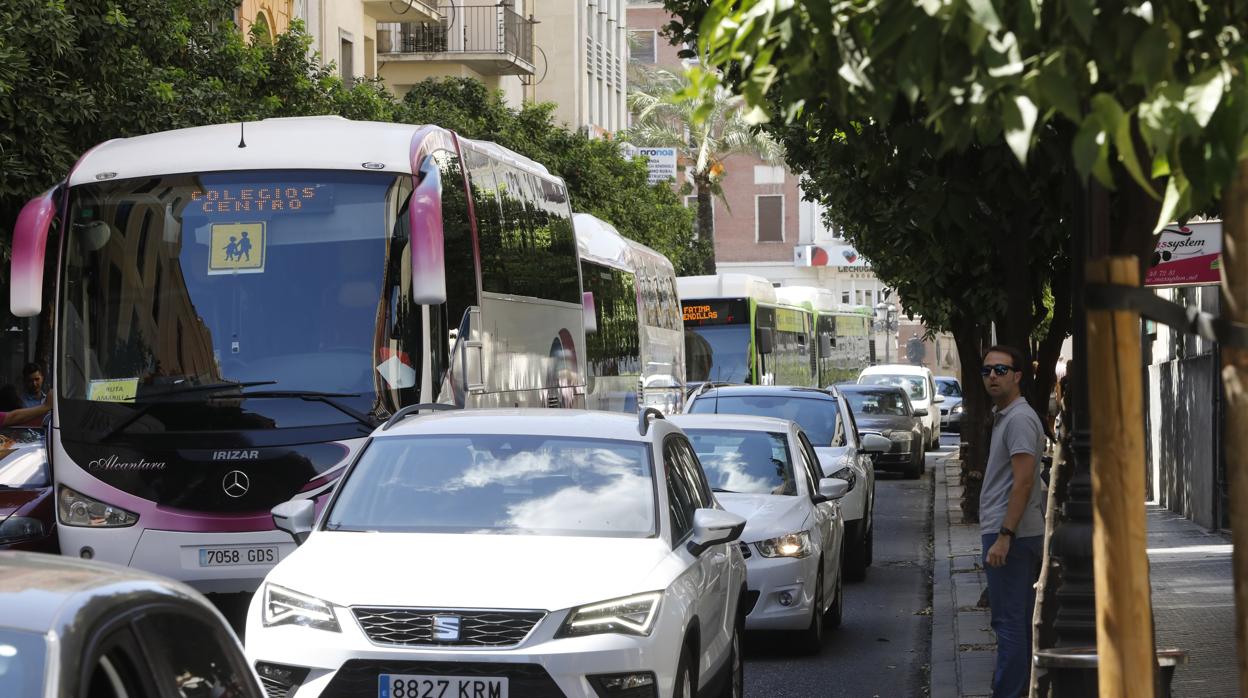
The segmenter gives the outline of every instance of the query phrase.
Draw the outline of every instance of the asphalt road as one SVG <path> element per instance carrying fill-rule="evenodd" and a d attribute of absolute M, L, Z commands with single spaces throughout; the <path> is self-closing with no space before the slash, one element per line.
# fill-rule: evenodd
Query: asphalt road
<path fill-rule="evenodd" d="M 928 472 L 919 480 L 905 480 L 886 473 L 877 477 L 874 548 L 874 561 L 863 582 L 846 583 L 843 625 L 826 633 L 822 654 L 811 657 L 794 656 L 782 634 L 754 633 L 746 635 L 745 695 L 759 698 L 844 696 L 857 698 L 921 696 L 927 694 L 930 650 L 932 478 L 931 469 L 936 461 L 951 455 L 957 436 L 947 436 L 941 450 L 927 454 Z"/>

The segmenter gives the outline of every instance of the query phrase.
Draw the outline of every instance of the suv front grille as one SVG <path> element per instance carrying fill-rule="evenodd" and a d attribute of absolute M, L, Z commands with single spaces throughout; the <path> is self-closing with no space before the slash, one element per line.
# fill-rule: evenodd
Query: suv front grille
<path fill-rule="evenodd" d="M 379 644 L 403 646 L 446 646 L 489 647 L 497 648 L 518 645 L 545 615 L 544 611 L 523 611 L 501 610 L 353 607 L 352 611 L 370 641 Z M 437 639 L 434 633 L 434 616 L 449 616 L 458 619 L 457 639 Z"/>

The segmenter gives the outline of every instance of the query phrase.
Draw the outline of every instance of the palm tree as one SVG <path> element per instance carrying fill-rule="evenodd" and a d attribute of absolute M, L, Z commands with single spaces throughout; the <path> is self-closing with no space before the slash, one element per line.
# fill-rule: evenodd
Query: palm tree
<path fill-rule="evenodd" d="M 779 143 L 746 121 L 744 99 L 721 87 L 717 90 L 708 116 L 698 126 L 693 113 L 701 104 L 699 98 L 691 96 L 690 82 L 686 74 L 634 65 L 630 71 L 628 104 L 633 115 L 632 125 L 621 138 L 638 147 L 676 147 L 681 162 L 687 163 L 687 177 L 692 181 L 697 198 L 696 221 L 699 237 L 709 242 L 713 254 L 706 260 L 705 273 L 715 274 L 712 197 L 717 196 L 728 205 L 720 185 L 725 169 L 725 159 L 734 154 L 754 155 L 771 164 L 781 164 L 785 155 Z"/>

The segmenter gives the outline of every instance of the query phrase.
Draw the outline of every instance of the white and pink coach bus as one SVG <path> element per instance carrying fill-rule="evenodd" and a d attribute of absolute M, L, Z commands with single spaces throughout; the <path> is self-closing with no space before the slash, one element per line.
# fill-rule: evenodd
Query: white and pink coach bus
<path fill-rule="evenodd" d="M 491 143 L 472 141 L 438 127 L 356 122 L 334 117 L 307 117 L 202 127 L 109 141 L 84 154 L 61 184 L 25 206 L 14 229 L 11 310 L 20 317 L 55 311 L 54 402 L 50 439 L 62 553 L 150 569 L 210 592 L 252 591 L 270 567 L 295 547 L 290 537 L 274 529 L 270 508 L 291 498 L 322 498 L 377 424 L 406 406 L 432 402 L 458 406 L 583 406 L 585 386 L 584 319 L 576 241 L 566 187 L 541 165 Z M 45 278 L 56 298 L 44 303 Z"/>

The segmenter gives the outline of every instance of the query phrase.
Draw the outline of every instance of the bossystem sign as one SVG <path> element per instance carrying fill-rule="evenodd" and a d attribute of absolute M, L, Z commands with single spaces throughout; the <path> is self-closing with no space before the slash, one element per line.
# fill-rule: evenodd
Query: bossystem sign
<path fill-rule="evenodd" d="M 1220 283 L 1221 271 L 1222 225 L 1220 221 L 1190 223 L 1182 226 L 1175 224 L 1166 226 L 1159 235 L 1157 243 L 1145 281 L 1147 287 L 1168 287 L 1190 285 L 1212 285 Z"/>

